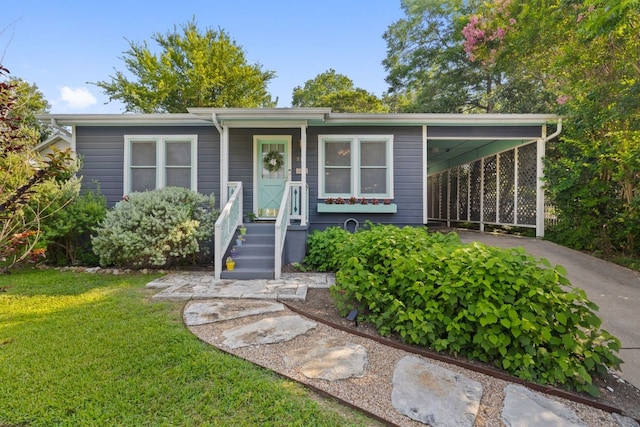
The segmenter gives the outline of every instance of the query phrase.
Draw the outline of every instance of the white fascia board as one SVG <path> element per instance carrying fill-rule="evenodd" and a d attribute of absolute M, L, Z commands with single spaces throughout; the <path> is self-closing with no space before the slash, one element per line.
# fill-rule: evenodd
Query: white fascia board
<path fill-rule="evenodd" d="M 326 115 L 330 113 L 330 108 L 256 108 L 252 109 L 246 108 L 188 108 L 189 113 L 202 118 L 209 118 L 214 114 L 221 123 L 235 127 L 239 127 L 262 122 L 274 122 L 287 123 L 287 126 L 297 123 L 303 123 L 309 121 L 324 121 Z"/>
<path fill-rule="evenodd" d="M 71 145 L 72 141 L 71 137 L 65 134 L 61 133 L 57 133 L 35 147 L 33 151 L 39 152 L 47 148 L 52 145 L 54 145 L 61 140 L 66 142 Z"/>
<path fill-rule="evenodd" d="M 561 117 L 553 114 L 440 114 L 418 113 L 392 114 L 378 114 L 374 113 L 366 114 L 340 113 L 330 113 L 326 120 L 326 125 L 352 125 L 359 124 L 396 125 L 418 125 L 445 126 L 449 125 L 453 126 L 492 125 L 512 126 L 523 125 L 540 125 L 557 122 Z"/>
<path fill-rule="evenodd" d="M 103 126 L 134 125 L 175 125 L 179 124 L 192 125 L 211 125 L 211 117 L 207 120 L 188 113 L 172 114 L 166 114 L 44 114 L 36 115 L 36 118 L 44 122 L 48 122 L 54 120 L 61 125 Z"/>

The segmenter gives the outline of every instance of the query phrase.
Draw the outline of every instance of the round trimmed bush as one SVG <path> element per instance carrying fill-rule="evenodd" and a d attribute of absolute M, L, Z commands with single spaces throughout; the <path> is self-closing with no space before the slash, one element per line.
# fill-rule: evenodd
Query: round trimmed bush
<path fill-rule="evenodd" d="M 213 195 L 207 196 L 183 188 L 169 187 L 157 190 L 130 194 L 108 211 L 105 219 L 96 229 L 97 234 L 92 240 L 93 250 L 99 258 L 101 266 L 114 266 L 140 268 L 147 267 L 166 267 L 181 264 L 194 264 L 209 254 L 218 212 L 214 208 L 215 199 Z"/>

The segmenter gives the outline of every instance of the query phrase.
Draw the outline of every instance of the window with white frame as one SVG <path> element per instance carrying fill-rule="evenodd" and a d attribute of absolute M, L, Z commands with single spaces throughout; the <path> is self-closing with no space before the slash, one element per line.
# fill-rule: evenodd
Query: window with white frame
<path fill-rule="evenodd" d="M 197 135 L 141 136 L 125 135 L 124 178 L 124 193 L 151 190 L 171 186 L 182 187 L 197 191 Z"/>
<path fill-rule="evenodd" d="M 319 198 L 343 197 L 385 198 L 389 199 L 393 198 L 393 135 L 365 135 L 361 136 L 343 135 L 319 135 Z"/>

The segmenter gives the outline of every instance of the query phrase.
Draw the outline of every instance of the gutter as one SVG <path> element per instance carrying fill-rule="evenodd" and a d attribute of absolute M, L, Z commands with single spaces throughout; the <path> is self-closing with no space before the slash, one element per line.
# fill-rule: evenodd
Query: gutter
<path fill-rule="evenodd" d="M 62 134 L 68 136 L 66 137 L 71 137 L 72 133 L 70 132 L 65 128 L 58 124 L 57 120 L 55 118 L 51 118 L 50 122 L 50 126 Z"/>
<path fill-rule="evenodd" d="M 548 136 L 547 136 L 543 139 L 545 143 L 549 141 L 557 136 L 561 133 L 562 129 L 562 118 L 561 116 L 558 120 L 557 124 L 557 128 L 555 132 L 552 134 Z"/>
<path fill-rule="evenodd" d="M 212 117 L 212 121 L 214 125 L 220 134 L 220 135 L 222 139 L 222 135 L 223 131 L 221 126 L 219 122 L 215 111 L 211 113 Z"/>

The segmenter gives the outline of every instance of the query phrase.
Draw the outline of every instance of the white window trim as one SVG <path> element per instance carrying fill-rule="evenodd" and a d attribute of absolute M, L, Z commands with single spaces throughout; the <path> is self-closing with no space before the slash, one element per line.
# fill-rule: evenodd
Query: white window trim
<path fill-rule="evenodd" d="M 360 198 L 373 198 L 394 199 L 394 176 L 393 145 L 394 139 L 393 135 L 318 135 L 318 198 L 333 198 L 337 197 L 348 198 L 352 196 Z M 351 144 L 351 193 L 324 193 L 325 150 L 326 142 L 337 141 L 349 140 Z M 361 142 L 367 142 L 369 141 L 384 141 L 386 146 L 387 170 L 386 181 L 387 189 L 387 193 L 360 193 L 360 173 L 361 169 L 360 160 L 360 152 Z"/>
<path fill-rule="evenodd" d="M 131 151 L 132 143 L 139 141 L 156 141 L 156 189 L 163 188 L 166 186 L 165 177 L 166 164 L 165 153 L 165 144 L 168 142 L 185 141 L 189 141 L 191 146 L 191 169 L 190 171 L 191 191 L 197 191 L 197 152 L 198 140 L 197 135 L 124 135 L 124 165 L 123 188 L 123 194 L 127 194 L 131 192 Z"/>

